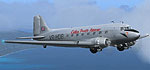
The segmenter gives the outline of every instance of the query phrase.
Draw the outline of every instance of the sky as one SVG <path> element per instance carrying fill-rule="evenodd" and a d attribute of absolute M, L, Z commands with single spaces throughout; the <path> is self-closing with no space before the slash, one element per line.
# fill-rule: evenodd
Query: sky
<path fill-rule="evenodd" d="M 129 0 L 114 0 L 116 1 L 112 0 L 91 0 L 91 1 L 95 1 L 97 5 L 98 5 L 103 8 L 106 8 L 114 6 L 115 7 L 119 7 L 120 5 L 124 5 L 135 6 L 140 3 L 144 1 L 140 0 L 131 0 L 133 1 Z M 26 3 L 32 3 L 37 1 L 39 0 L 1 0 L 1 1 L 9 3 L 17 2 Z M 47 0 L 51 3 L 52 3 L 55 1 L 53 0 Z M 90 1 L 90 0 L 89 0 L 89 1 Z"/>
<path fill-rule="evenodd" d="M 32 21 L 32 17 L 39 14 L 45 18 L 48 24 L 49 23 L 58 24 L 56 25 L 51 25 L 52 28 L 56 28 L 71 27 L 87 25 L 91 25 L 92 22 L 96 25 L 100 23 L 107 23 L 113 20 L 120 21 L 121 21 L 122 16 L 126 14 L 127 12 L 126 11 L 128 11 L 132 10 L 135 6 L 140 4 L 145 1 L 133 0 L 131 2 L 128 0 L 119 0 L 115 1 L 111 0 L 1 0 L 1 10 L 4 10 L 0 12 L 2 13 L 0 16 L 3 17 L 2 19 L 4 22 L 3 26 L 7 26 L 10 29 L 14 29 L 13 26 L 16 26 L 16 28 L 24 30 L 25 29 L 27 29 L 27 27 L 31 26 Z M 20 19 L 18 20 L 15 18 L 13 17 L 18 17 L 20 18 L 25 17 L 24 19 Z M 17 23 L 15 22 L 20 23 L 20 24 L 15 25 L 9 23 Z M 117 15 L 119 12 L 124 13 L 124 14 Z M 87 16 L 89 19 L 88 21 L 86 18 Z M 103 16 L 106 16 L 106 18 L 101 17 Z M 12 19 L 8 21 L 6 19 Z M 78 23 L 84 23 L 82 24 L 76 24 Z M 106 21 L 102 21 L 105 19 L 106 19 Z M 24 14 L 28 14 L 29 15 L 24 15 Z M 66 24 L 68 25 L 64 25 L 64 23 Z M 123 10 L 120 9 L 121 7 Z M 8 23 L 9 25 L 5 24 Z M 107 16 L 105 15 L 108 14 Z M 112 17 L 115 16 L 117 17 Z M 28 20 L 30 21 L 25 21 Z M 118 19 L 119 17 L 120 19 Z M 32 29 L 31 27 L 30 29 Z M 81 11 L 78 11 L 79 10 Z M 5 14 L 7 15 L 4 15 Z M 64 18 L 65 17 L 67 18 Z M 80 21 L 77 21 L 78 20 Z M 73 22 L 75 23 L 72 23 Z M 73 24 L 70 24 L 71 23 Z M 27 26 L 24 26 L 25 25 Z"/>
<path fill-rule="evenodd" d="M 122 6 L 123 7 L 129 6 L 129 7 L 134 7 L 144 1 L 144 0 L 133 0 L 131 1 L 131 0 L 116 0 L 114 1 L 114 0 L 88 0 L 90 2 L 91 1 L 91 4 L 95 4 L 100 7 L 100 8 L 105 10 L 112 7 L 119 7 Z M 1 0 L 1 2 L 6 2 L 6 3 L 16 3 L 17 2 L 17 3 L 33 3 L 33 2 L 36 2 L 40 0 Z M 49 3 L 54 3 L 54 0 L 46 0 L 47 2 L 49 2 Z M 42 0 L 41 0 L 42 1 Z M 44 1 L 44 0 L 43 0 Z"/>
<path fill-rule="evenodd" d="M 63 28 L 92 25 L 106 24 L 111 23 L 109 22 L 113 20 L 116 22 L 124 21 L 125 23 L 130 24 L 133 28 L 138 29 L 141 33 L 142 34 L 150 33 L 149 29 L 150 17 L 149 11 L 150 13 L 150 1 L 148 0 L 93 0 L 0 0 L 0 32 L 4 32 L 23 31 L 31 34 L 32 36 L 33 23 L 33 17 L 36 15 L 42 15 L 50 28 Z M 137 42 L 137 45 L 133 47 L 134 48 L 123 52 L 119 52 L 114 48 L 109 48 L 102 52 L 95 55 L 91 54 L 90 53 L 88 49 L 84 49 L 78 48 L 76 49 L 72 48 L 66 49 L 68 48 L 54 48 L 50 47 L 47 49 L 38 48 L 36 49 L 31 49 L 24 51 L 8 55 L 1 58 L 0 59 L 0 69 L 2 69 L 9 70 L 13 68 L 14 70 L 25 69 L 35 70 L 42 69 L 54 69 L 58 70 L 62 69 L 66 70 L 67 69 L 87 69 L 85 70 L 91 69 L 90 66 L 95 69 L 101 69 L 101 68 L 109 70 L 113 69 L 118 70 L 120 70 L 120 68 L 124 68 L 124 70 L 129 69 L 135 69 L 139 70 L 143 69 L 145 70 L 149 69 L 150 59 L 150 54 L 149 56 L 150 51 L 149 42 L 150 42 L 149 37 L 148 39 L 144 39 Z M 10 45 L 13 46 L 19 46 L 21 45 Z M 119 69 L 117 65 L 121 65 Z M 15 37 L 20 35 L 14 35 Z M 23 45 L 21 46 L 26 46 L 27 45 Z M 126 68 L 123 67 L 126 66 Z M 12 36 L 11 39 L 13 38 Z"/>
<path fill-rule="evenodd" d="M 133 1 L 129 0 L 96 0 L 97 4 L 98 5 L 104 9 L 107 8 L 114 7 L 118 7 L 122 5 L 127 5 L 133 7 L 141 3 L 142 2 L 144 1 L 142 0 L 131 0 Z"/>

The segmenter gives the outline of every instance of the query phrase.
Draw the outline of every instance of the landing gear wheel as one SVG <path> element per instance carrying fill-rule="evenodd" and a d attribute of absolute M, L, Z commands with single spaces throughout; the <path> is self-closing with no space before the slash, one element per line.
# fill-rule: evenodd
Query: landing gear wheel
<path fill-rule="evenodd" d="M 125 48 L 123 47 L 118 47 L 116 48 L 120 51 L 124 51 Z"/>
<path fill-rule="evenodd" d="M 91 53 L 95 54 L 96 52 L 97 54 L 97 48 L 90 48 Z"/>

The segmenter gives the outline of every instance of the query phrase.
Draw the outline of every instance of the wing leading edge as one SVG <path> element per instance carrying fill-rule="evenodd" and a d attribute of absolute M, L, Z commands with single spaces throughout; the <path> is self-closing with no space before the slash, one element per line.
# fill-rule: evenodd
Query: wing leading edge
<path fill-rule="evenodd" d="M 4 43 L 10 43 L 23 44 L 27 44 L 40 45 L 44 45 L 57 46 L 69 47 L 74 46 L 82 46 L 80 47 L 87 46 L 85 47 L 90 46 L 95 45 L 91 42 L 85 41 L 21 41 L 17 40 L 19 41 L 15 40 L 5 40 Z"/>

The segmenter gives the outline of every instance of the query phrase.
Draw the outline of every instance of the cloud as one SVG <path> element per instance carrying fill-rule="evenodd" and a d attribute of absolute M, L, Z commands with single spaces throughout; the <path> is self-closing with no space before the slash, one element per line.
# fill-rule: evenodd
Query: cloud
<path fill-rule="evenodd" d="M 150 7 L 150 1 L 148 0 L 144 0 L 146 1 L 136 7 L 135 9 L 126 16 L 125 15 L 126 22 L 137 28 L 139 31 L 140 29 L 140 33 L 143 34 L 150 33 L 149 29 L 150 30 L 149 24 L 150 26 L 150 15 L 149 14 L 150 10 L 149 5 Z M 146 62 L 150 63 L 150 53 L 149 55 L 150 51 L 150 45 L 149 41 L 150 43 L 150 38 L 146 38 L 148 39 L 145 39 L 141 41 L 137 42 L 141 44 L 137 45 L 137 48 L 139 52 L 140 57 Z"/>
<path fill-rule="evenodd" d="M 52 3 L 50 3 L 46 0 L 47 1 L 43 1 L 39 0 L 39 1 L 31 3 L 10 3 L 0 2 L 1 3 L 0 12 L 1 25 L 0 27 L 7 30 L 13 30 L 28 29 L 32 29 L 33 16 L 41 14 L 39 15 L 42 15 L 44 17 L 49 26 L 49 27 L 53 28 L 66 27 L 72 27 L 84 25 L 88 25 L 99 24 L 107 22 L 109 22 L 112 20 L 116 20 L 116 19 L 121 17 L 122 15 L 117 14 L 120 13 L 124 13 L 124 11 L 117 8 L 114 8 L 107 10 L 104 11 L 99 9 L 99 7 L 97 6 L 95 1 L 85 0 L 64 0 L 54 0 L 54 2 Z"/>
<path fill-rule="evenodd" d="M 47 15 L 52 13 L 54 12 L 50 10 L 54 9 L 52 8 L 52 4 L 48 3 L 50 2 L 43 1 L 39 1 L 31 4 L 29 3 L 30 4 L 26 3 L 10 3 L 0 2 L 0 19 L 1 23 L 0 24 L 1 24 L 0 28 L 5 30 L 10 30 L 23 29 L 32 28 L 32 21 L 33 23 L 32 19 L 34 15 L 39 15 L 39 14 L 43 15 Z"/>

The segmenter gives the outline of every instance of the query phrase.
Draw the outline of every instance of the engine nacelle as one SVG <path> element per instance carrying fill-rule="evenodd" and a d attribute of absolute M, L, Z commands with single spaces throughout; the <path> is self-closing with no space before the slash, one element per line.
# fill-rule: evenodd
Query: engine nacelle
<path fill-rule="evenodd" d="M 111 41 L 110 40 L 106 38 L 98 37 L 99 38 L 95 38 L 92 40 L 94 44 L 102 48 L 104 48 L 110 45 L 111 43 Z"/>

